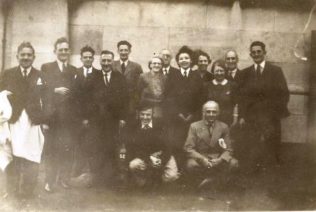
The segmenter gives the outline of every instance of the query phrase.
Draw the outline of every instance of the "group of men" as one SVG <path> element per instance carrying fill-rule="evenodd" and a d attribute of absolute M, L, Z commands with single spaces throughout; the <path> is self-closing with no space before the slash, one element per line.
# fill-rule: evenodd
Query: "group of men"
<path fill-rule="evenodd" d="M 176 152 L 172 148 L 172 139 L 168 132 L 169 120 L 155 120 L 151 104 L 138 104 L 137 93 L 138 78 L 143 71 L 139 64 L 128 59 L 132 46 L 128 41 L 118 41 L 117 48 L 120 59 L 114 62 L 114 53 L 104 49 L 100 54 L 101 71 L 92 66 L 95 54 L 93 48 L 86 46 L 82 48 L 80 53 L 83 66 L 77 69 L 69 63 L 70 47 L 67 38 L 59 38 L 54 45 L 56 61 L 42 65 L 41 71 L 35 69 L 32 65 L 35 58 L 35 51 L 30 43 L 24 42 L 18 47 L 17 56 L 18 66 L 1 72 L 0 91 L 7 90 L 13 113 L 9 122 L 12 130 L 16 126 L 29 126 L 30 130 L 19 136 L 12 137 L 12 143 L 23 143 L 23 153 L 13 152 L 14 157 L 7 169 L 8 193 L 30 196 L 37 182 L 38 168 L 42 151 L 45 163 L 45 190 L 52 193 L 58 183 L 64 188 L 68 188 L 73 168 L 74 153 L 76 148 L 76 160 L 86 163 L 89 170 L 93 174 L 95 183 L 102 182 L 104 178 L 103 170 L 112 176 L 118 176 L 122 170 L 119 161 L 128 169 L 131 180 L 140 186 L 151 185 L 155 181 L 172 182 L 186 173 L 197 173 L 201 177 L 200 185 L 220 170 L 232 170 L 238 167 L 238 160 L 233 155 L 233 147 L 237 146 L 241 136 L 229 134 L 231 127 L 216 119 L 221 111 L 216 101 L 209 101 L 197 106 L 202 109 L 202 120 L 191 123 L 184 142 L 183 151 L 185 155 L 185 162 L 179 162 L 175 156 Z M 250 54 L 255 64 L 241 71 L 237 68 L 238 54 L 232 50 L 226 53 L 227 78 L 235 82 L 238 98 L 239 116 L 235 125 L 242 126 L 245 130 L 249 155 L 258 156 L 260 152 L 259 146 L 263 143 L 269 147 L 270 154 L 279 162 L 279 148 L 281 136 L 281 128 L 280 119 L 288 115 L 287 104 L 289 100 L 289 93 L 283 72 L 280 68 L 265 61 L 266 49 L 262 42 L 256 41 L 250 45 Z M 206 70 L 211 61 L 209 56 L 203 52 L 197 56 L 197 71 L 206 84 L 213 76 Z M 160 53 L 163 63 L 162 73 L 168 76 L 172 72 L 179 72 L 177 68 L 170 66 L 172 57 L 169 50 L 165 49 Z M 84 168 L 76 167 L 78 176 Z M 45 143 L 43 148 L 43 134 L 45 138 Z M 40 128 L 33 129 L 34 125 Z"/>

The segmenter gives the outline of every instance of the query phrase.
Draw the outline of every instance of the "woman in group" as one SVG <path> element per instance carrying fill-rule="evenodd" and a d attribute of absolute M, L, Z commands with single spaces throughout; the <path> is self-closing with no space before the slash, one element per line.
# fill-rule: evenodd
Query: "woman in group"
<path fill-rule="evenodd" d="M 153 108 L 153 114 L 155 118 L 162 118 L 162 103 L 164 91 L 165 89 L 166 77 L 162 72 L 163 63 L 162 59 L 158 56 L 153 56 L 149 62 L 149 67 L 150 71 L 146 73 L 141 74 L 138 85 L 138 92 L 140 100 L 138 101 L 141 103 L 145 103 L 151 105 Z"/>
<path fill-rule="evenodd" d="M 175 156 L 180 169 L 183 168 L 184 157 L 182 149 L 187 136 L 188 129 L 191 123 L 199 118 L 202 101 L 203 83 L 201 78 L 197 72 L 192 70 L 193 51 L 184 45 L 179 51 L 176 56 L 176 60 L 180 69 L 176 72 L 170 73 L 167 80 L 165 94 L 165 119 L 167 122 L 169 133 L 169 138 L 173 156 Z"/>
<path fill-rule="evenodd" d="M 218 60 L 213 63 L 212 70 L 213 75 L 214 73 L 214 79 L 207 85 L 206 90 L 207 96 L 207 100 L 211 100 L 215 101 L 219 104 L 220 110 L 219 120 L 220 120 L 225 123 L 229 126 L 231 126 L 234 121 L 234 114 L 238 113 L 234 109 L 236 104 L 234 100 L 233 91 L 233 86 L 231 82 L 226 79 L 226 69 L 225 62 L 221 60 Z"/>

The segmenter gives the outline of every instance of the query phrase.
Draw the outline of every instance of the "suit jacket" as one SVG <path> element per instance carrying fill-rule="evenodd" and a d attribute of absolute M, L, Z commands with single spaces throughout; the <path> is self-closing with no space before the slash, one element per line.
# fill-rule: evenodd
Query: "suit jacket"
<path fill-rule="evenodd" d="M 179 69 L 176 68 L 172 66 L 170 66 L 168 74 L 166 76 L 167 78 L 170 74 L 171 72 L 171 74 L 178 71 Z"/>
<path fill-rule="evenodd" d="M 209 73 L 211 72 L 206 71 L 206 72 L 203 76 L 203 78 L 200 74 L 200 76 L 204 84 L 208 84 L 207 83 L 212 81 L 214 79 L 213 74 Z"/>
<path fill-rule="evenodd" d="M 141 122 L 138 120 L 133 123 L 129 125 L 125 135 L 125 141 L 127 148 L 127 155 L 128 161 L 132 160 L 136 158 L 140 158 L 146 162 L 149 162 L 150 156 L 154 153 L 161 151 L 160 157 L 162 161 L 163 167 L 169 160 L 171 155 L 168 146 L 168 142 L 165 135 L 165 131 L 163 123 L 158 119 L 154 119 L 152 128 L 146 129 L 141 129 Z"/>
<path fill-rule="evenodd" d="M 224 123 L 217 120 L 214 123 L 213 129 L 211 135 L 210 133 L 209 126 L 207 125 L 205 120 L 201 120 L 191 124 L 186 141 L 184 146 L 184 150 L 189 158 L 197 159 L 195 160 L 199 161 L 203 160 L 207 157 L 215 158 L 220 157 L 226 161 L 229 161 L 232 157 L 232 147 L 230 138 L 229 134 L 229 130 L 228 126 Z M 224 139 L 225 145 L 226 143 L 226 148 L 221 147 L 219 143 L 219 139 Z"/>
<path fill-rule="evenodd" d="M 136 105 L 138 101 L 137 88 L 137 84 L 141 73 L 143 73 L 142 66 L 137 63 L 129 60 L 127 66 L 126 66 L 124 74 L 123 74 L 126 79 L 127 84 L 128 88 L 129 100 L 130 100 L 129 105 L 129 112 L 131 113 L 135 113 L 136 107 Z M 113 62 L 113 69 L 121 73 L 122 73 L 121 64 L 120 65 L 120 60 Z"/>
<path fill-rule="evenodd" d="M 77 112 L 76 110 L 78 107 L 75 102 L 74 93 L 75 80 L 77 72 L 75 67 L 69 64 L 66 69 L 62 73 L 59 67 L 57 61 L 48 63 L 42 65 L 41 69 L 45 83 L 46 81 L 47 88 L 47 92 L 45 100 L 45 104 L 50 108 L 51 112 L 51 121 L 55 121 L 57 120 L 66 123 L 72 124 L 76 117 Z M 54 89 L 59 87 L 65 87 L 71 90 L 69 96 L 63 96 L 55 93 Z"/>
<path fill-rule="evenodd" d="M 128 100 L 127 85 L 126 81 L 123 75 L 116 71 L 112 71 L 110 80 L 109 85 L 105 85 L 102 71 L 97 72 L 97 79 L 95 93 L 94 98 L 96 102 L 97 106 L 97 111 L 99 118 L 99 122 L 106 124 L 103 120 L 126 120 L 127 112 L 127 104 Z"/>
<path fill-rule="evenodd" d="M 25 109 L 30 119 L 33 124 L 40 124 L 45 122 L 47 118 L 42 106 L 42 100 L 44 88 L 45 84 L 43 80 L 40 72 L 36 69 L 32 67 L 30 72 L 26 79 L 23 78 L 20 67 L 14 67 L 6 70 L 1 73 L 0 82 L 0 91 L 5 90 L 11 91 L 14 95 L 9 96 L 9 100 L 12 106 L 12 115 L 9 121 L 11 123 L 15 123 L 20 116 L 22 111 Z"/>
<path fill-rule="evenodd" d="M 84 76 L 84 70 L 82 66 L 81 68 L 77 69 L 77 76 L 75 80 L 75 97 L 79 107 L 78 110 L 78 117 L 79 115 L 81 121 L 84 120 L 95 121 L 98 115 L 96 112 L 97 110 L 97 103 L 95 99 L 94 98 L 95 93 L 97 92 L 96 90 L 96 86 L 98 79 L 98 75 L 101 71 L 97 69 L 93 68 L 92 67 L 92 72 L 87 74 L 87 77 Z"/>
<path fill-rule="evenodd" d="M 287 104 L 289 100 L 289 92 L 286 81 L 281 68 L 266 62 L 265 66 L 263 70 L 259 79 L 256 78 L 256 75 L 254 65 L 247 68 L 243 71 L 243 82 L 240 89 L 240 116 L 246 119 L 251 120 L 257 119 L 258 116 L 270 119 L 280 119 L 289 115 Z"/>
<path fill-rule="evenodd" d="M 183 77 L 180 70 L 174 71 L 176 72 L 171 72 L 166 82 L 165 95 L 164 108 L 165 106 L 165 113 L 172 118 L 176 119 L 179 113 L 186 115 L 190 114 L 195 115 L 199 114 L 202 103 L 203 84 L 201 78 L 197 72 L 191 70 L 187 78 Z"/>

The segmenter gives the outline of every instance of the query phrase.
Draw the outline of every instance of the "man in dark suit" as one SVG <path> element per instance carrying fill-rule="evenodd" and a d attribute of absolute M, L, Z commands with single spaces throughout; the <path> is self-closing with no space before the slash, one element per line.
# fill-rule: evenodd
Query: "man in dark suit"
<path fill-rule="evenodd" d="M 139 186 L 149 186 L 155 183 L 164 182 L 170 182 L 176 180 L 178 177 L 178 169 L 174 157 L 170 154 L 169 146 L 163 123 L 158 119 L 153 119 L 153 108 L 148 104 L 145 103 L 139 106 L 139 118 L 132 123 L 129 123 L 127 128 L 125 138 L 127 146 L 127 159 L 133 182 L 134 183 Z"/>
<path fill-rule="evenodd" d="M 120 72 L 114 71 L 113 66 L 114 55 L 112 51 L 105 50 L 101 52 L 100 61 L 102 68 L 102 72 L 98 72 L 98 80 L 96 84 L 96 91 L 94 97 L 97 103 L 98 122 L 100 138 L 98 145 L 98 161 L 95 162 L 91 170 L 95 173 L 104 168 L 104 162 L 107 162 L 109 166 L 106 171 L 108 175 L 111 171 L 115 175 L 117 171 L 116 160 L 118 146 L 119 148 L 117 139 L 119 130 L 125 125 L 127 116 L 128 98 L 128 90 L 126 80 Z"/>
<path fill-rule="evenodd" d="M 79 120 L 80 126 L 80 130 L 78 138 L 79 144 L 77 147 L 76 156 L 75 168 L 74 170 L 76 175 L 82 174 L 83 169 L 88 167 L 85 166 L 88 164 L 90 168 L 93 160 L 96 144 L 98 137 L 98 133 L 97 118 L 98 118 L 96 101 L 95 101 L 94 97 L 96 85 L 98 79 L 98 75 L 101 71 L 93 67 L 92 63 L 93 64 L 95 52 L 93 48 L 89 46 L 84 46 L 81 50 L 80 54 L 83 65 L 82 67 L 77 69 L 77 76 L 75 80 L 75 96 L 77 103 L 79 107 L 77 117 Z"/>
<path fill-rule="evenodd" d="M 171 66 L 170 62 L 171 64 L 172 57 L 171 52 L 167 49 L 162 49 L 160 53 L 160 57 L 162 58 L 163 62 L 163 69 L 162 67 L 163 74 L 169 76 L 170 73 L 173 72 L 177 71 L 178 69 L 172 66 Z"/>
<path fill-rule="evenodd" d="M 34 189 L 37 183 L 37 180 L 42 151 L 44 142 L 44 138 L 41 129 L 41 125 L 47 130 L 47 126 L 42 124 L 46 123 L 46 115 L 44 111 L 42 102 L 43 96 L 44 82 L 39 71 L 32 67 L 33 62 L 35 58 L 35 51 L 32 45 L 28 42 L 24 42 L 19 45 L 17 52 L 17 59 L 19 63 L 19 66 L 3 71 L 0 78 L 0 91 L 6 90 L 9 95 L 8 97 L 12 107 L 12 115 L 9 121 L 13 159 L 6 169 L 7 179 L 7 195 L 12 196 L 18 195 L 18 197 L 27 198 L 32 197 Z"/>
<path fill-rule="evenodd" d="M 253 58 L 254 64 L 243 71 L 243 84 L 240 91 L 241 98 L 240 105 L 240 124 L 246 124 L 247 128 L 250 153 L 250 160 L 254 162 L 252 165 L 259 167 L 264 162 L 280 162 L 279 153 L 281 138 L 281 119 L 288 116 L 289 112 L 287 106 L 289 99 L 289 92 L 285 78 L 281 68 L 265 61 L 266 51 L 265 44 L 259 41 L 255 41 L 250 46 L 250 56 Z M 267 153 L 262 156 L 262 147 L 267 148 Z M 270 161 L 264 160 L 262 159 L 270 159 Z"/>
<path fill-rule="evenodd" d="M 59 178 L 61 185 L 65 188 L 69 187 L 68 183 L 71 171 L 73 152 L 75 144 L 75 131 L 77 130 L 76 109 L 78 108 L 75 104 L 75 94 L 74 90 L 75 80 L 77 76 L 77 72 L 75 67 L 69 64 L 68 59 L 70 54 L 69 43 L 66 38 L 59 38 L 55 43 L 54 48 L 54 52 L 57 56 L 57 60 L 53 62 L 43 64 L 41 68 L 44 80 L 47 85 L 47 94 L 46 105 L 48 105 L 52 112 L 50 117 L 49 126 L 50 128 L 46 136 L 45 152 L 46 158 L 46 179 L 45 190 L 50 192 L 55 184 L 57 179 L 57 175 L 59 172 Z"/>
<path fill-rule="evenodd" d="M 171 147 L 180 169 L 183 167 L 183 146 L 188 130 L 189 125 L 200 117 L 200 107 L 202 106 L 203 90 L 203 83 L 201 78 L 197 72 L 191 70 L 193 51 L 187 47 L 182 47 L 176 55 L 176 59 L 179 65 L 180 70 L 171 73 L 167 79 L 165 90 L 164 113 L 167 118 L 168 128 Z"/>
<path fill-rule="evenodd" d="M 122 73 L 126 80 L 128 87 L 129 100 L 129 104 L 128 119 L 134 120 L 135 119 L 136 109 L 136 105 L 138 101 L 137 96 L 138 98 L 137 89 L 137 85 L 140 75 L 143 71 L 141 66 L 137 63 L 129 60 L 129 56 L 131 52 L 132 45 L 127 41 L 123 40 L 118 42 L 117 47 L 120 58 L 118 61 L 114 61 L 113 64 L 113 69 Z"/>
<path fill-rule="evenodd" d="M 208 71 L 208 67 L 211 62 L 212 62 L 209 55 L 205 52 L 201 50 L 197 51 L 197 60 L 198 70 L 197 70 L 204 84 L 206 84 L 212 81 L 214 77 L 212 76 L 214 75 L 209 72 Z"/>

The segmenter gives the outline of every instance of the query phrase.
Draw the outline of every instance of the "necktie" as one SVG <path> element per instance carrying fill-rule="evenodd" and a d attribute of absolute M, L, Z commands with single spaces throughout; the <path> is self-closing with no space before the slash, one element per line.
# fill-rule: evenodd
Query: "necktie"
<path fill-rule="evenodd" d="M 121 66 L 122 72 L 124 75 L 126 68 L 125 63 L 122 63 Z"/>
<path fill-rule="evenodd" d="M 63 73 L 66 69 L 67 68 L 65 63 L 63 63 L 62 66 L 62 71 Z"/>
<path fill-rule="evenodd" d="M 184 70 L 184 73 L 183 75 L 186 79 L 187 75 L 187 70 Z"/>
<path fill-rule="evenodd" d="M 212 137 L 213 129 L 213 123 L 209 123 L 208 125 L 208 129 L 210 136 L 211 137 Z"/>
<path fill-rule="evenodd" d="M 27 77 L 27 70 L 25 69 L 23 69 L 22 73 L 23 71 L 23 78 L 26 79 Z"/>
<path fill-rule="evenodd" d="M 104 73 L 104 81 L 106 86 L 108 86 L 109 83 L 108 78 L 108 73 Z"/>
<path fill-rule="evenodd" d="M 256 78 L 259 79 L 261 75 L 261 69 L 260 65 L 257 65 L 256 72 Z"/>
<path fill-rule="evenodd" d="M 163 68 L 163 71 L 164 75 L 167 75 L 167 69 L 165 68 Z"/>
<path fill-rule="evenodd" d="M 144 129 L 146 130 L 150 128 L 151 127 L 147 124 L 145 124 L 143 128 Z"/>

